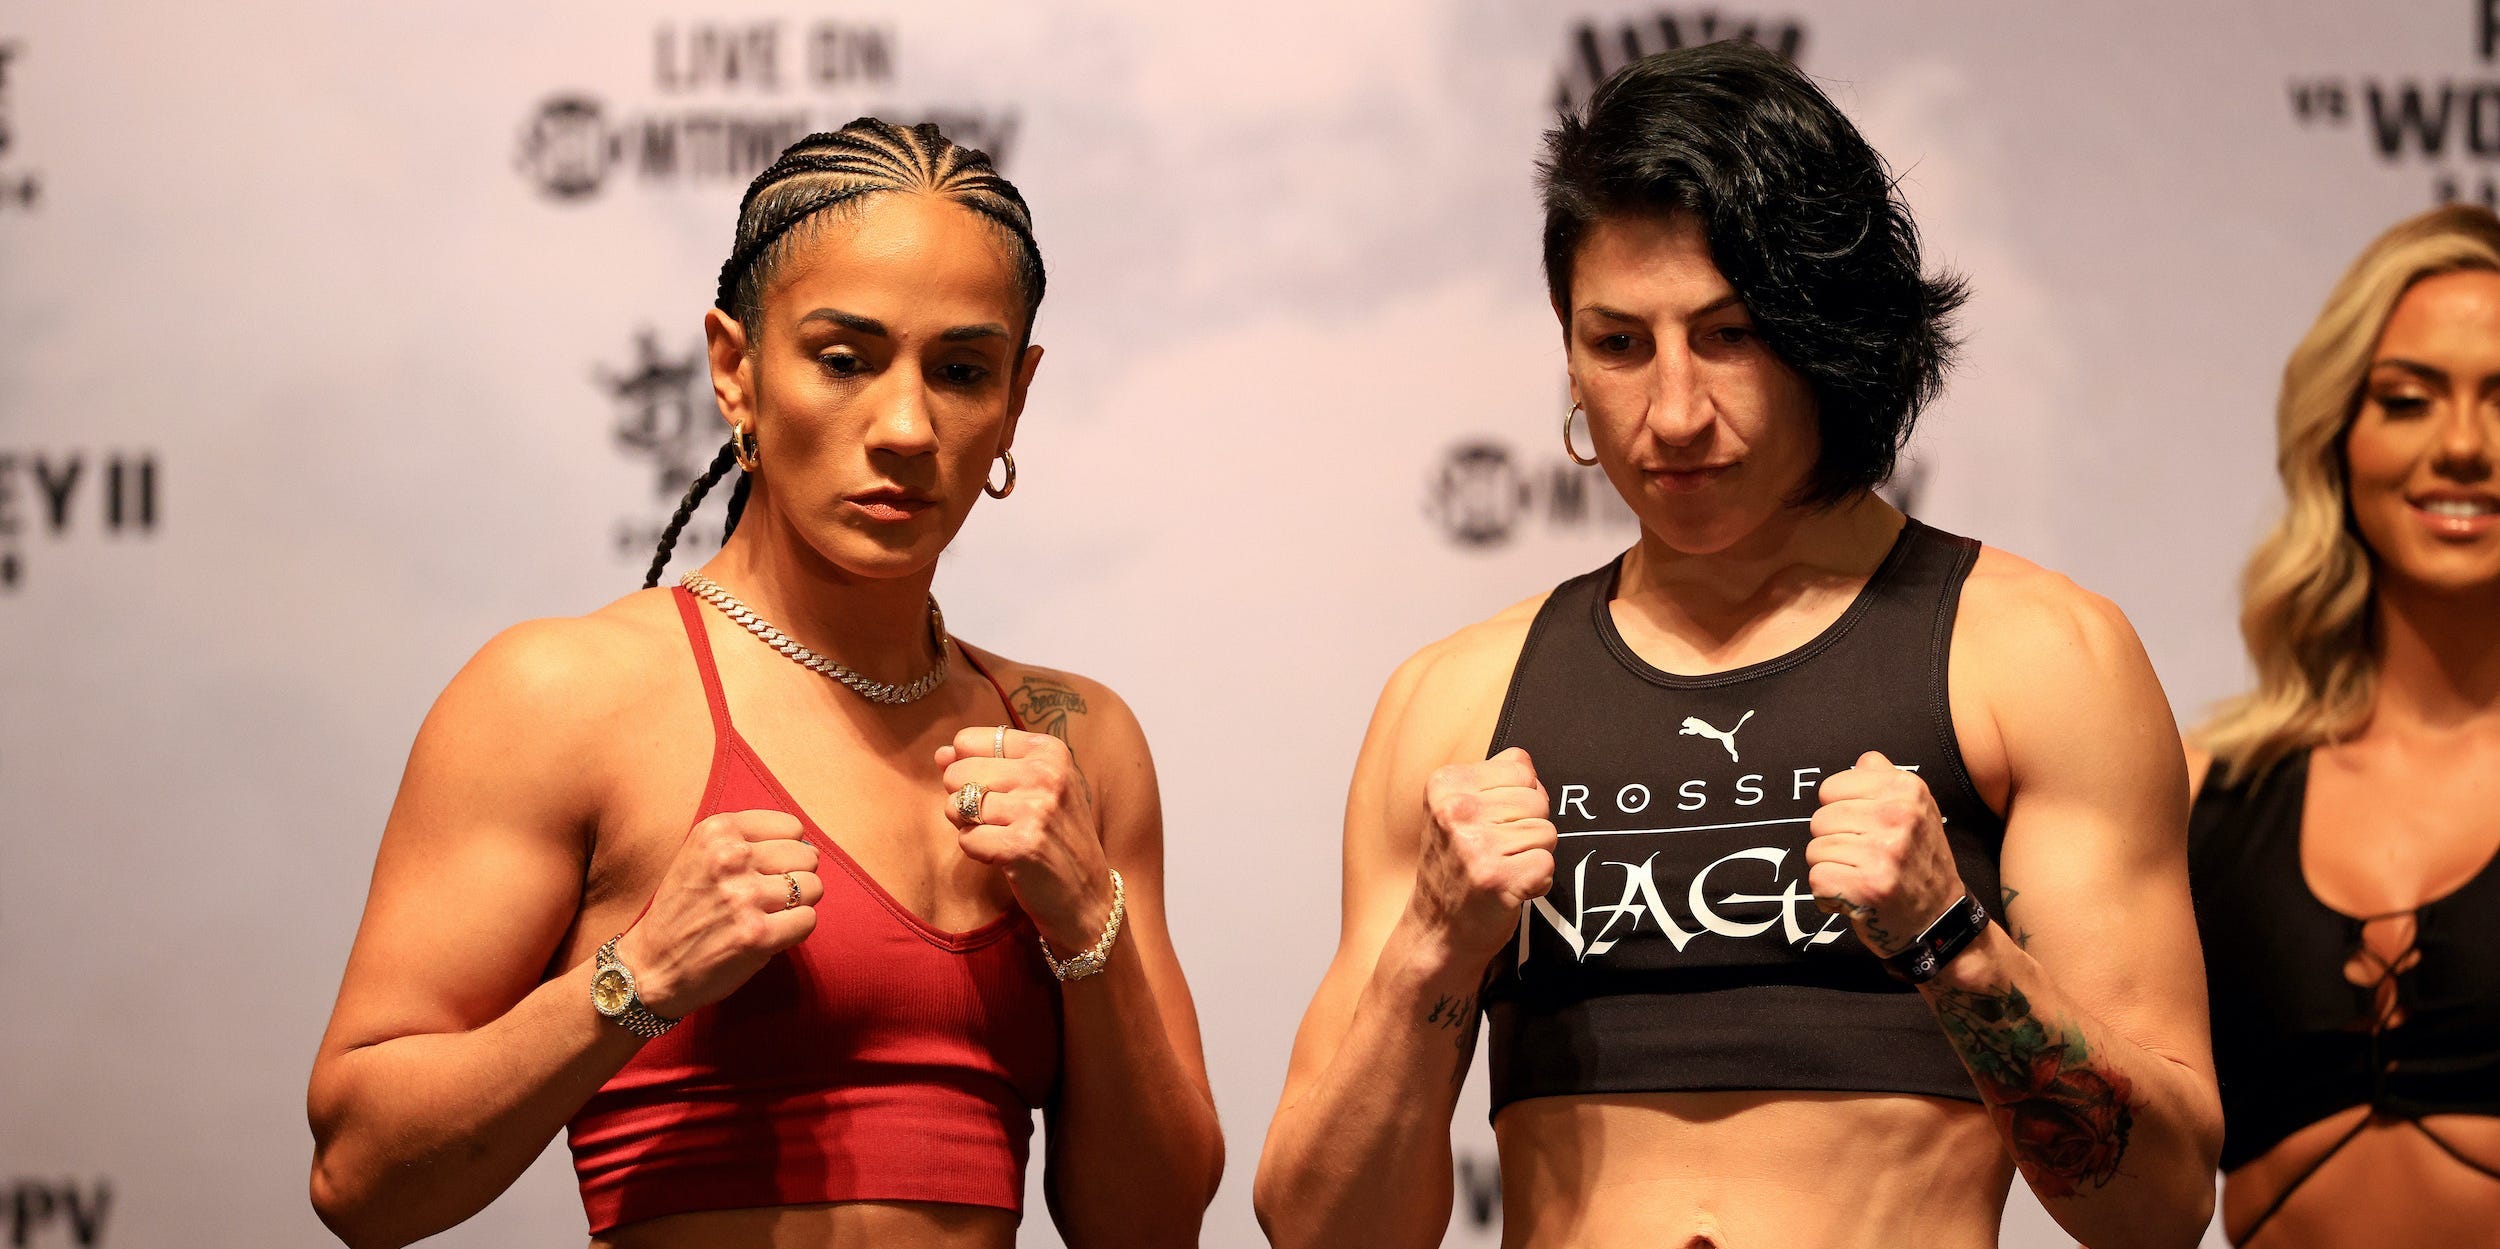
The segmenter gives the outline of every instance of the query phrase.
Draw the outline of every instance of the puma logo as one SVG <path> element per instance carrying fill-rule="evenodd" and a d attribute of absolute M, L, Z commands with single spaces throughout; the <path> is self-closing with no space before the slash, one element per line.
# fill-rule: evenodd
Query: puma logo
<path fill-rule="evenodd" d="M 1678 735 L 1697 735 L 1714 739 L 1724 746 L 1733 762 L 1742 762 L 1735 741 L 1735 736 L 1754 712 L 1748 709 L 1735 725 L 1724 731 L 1715 728 L 1697 717 L 1688 716 L 1683 719 Z"/>

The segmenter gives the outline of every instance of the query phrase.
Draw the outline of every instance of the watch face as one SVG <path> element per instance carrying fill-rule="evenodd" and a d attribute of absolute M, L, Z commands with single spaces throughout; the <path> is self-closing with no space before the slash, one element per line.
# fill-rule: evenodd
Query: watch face
<path fill-rule="evenodd" d="M 634 999 L 635 987 L 630 973 L 620 966 L 610 965 L 599 970 L 594 977 L 592 987 L 593 1006 L 603 1015 L 615 1017 L 626 1011 Z"/>

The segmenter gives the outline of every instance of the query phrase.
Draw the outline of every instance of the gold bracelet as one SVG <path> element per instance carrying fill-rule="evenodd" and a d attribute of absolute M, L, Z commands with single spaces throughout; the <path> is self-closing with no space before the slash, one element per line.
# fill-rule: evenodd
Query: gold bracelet
<path fill-rule="evenodd" d="M 1111 868 L 1110 875 L 1113 888 L 1112 905 L 1108 921 L 1100 937 L 1093 947 L 1062 962 L 1052 955 L 1047 940 L 1037 935 L 1046 963 L 1056 979 L 1063 982 L 1085 978 L 1098 974 L 1105 968 L 1109 954 L 1120 932 L 1125 916 L 1124 885 L 1119 871 Z"/>

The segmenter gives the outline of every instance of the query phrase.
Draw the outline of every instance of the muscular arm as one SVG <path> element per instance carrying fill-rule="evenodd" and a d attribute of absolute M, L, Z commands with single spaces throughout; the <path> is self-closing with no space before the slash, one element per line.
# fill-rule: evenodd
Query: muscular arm
<path fill-rule="evenodd" d="M 1223 1147 L 1190 993 L 1169 936 L 1163 901 L 1163 839 L 1158 786 L 1145 739 L 1131 711 L 1108 690 L 1092 682 L 1032 670 L 1011 693 L 1028 725 L 1069 740 L 1096 798 L 1105 855 L 1124 880 L 1126 920 L 1108 964 L 1100 974 L 1065 985 L 1062 1085 L 1048 1116 L 1045 1194 L 1063 1237 L 1072 1246 L 1194 1246 L 1223 1169 Z"/>
<path fill-rule="evenodd" d="M 2195 1245 L 2209 1219 L 2222 1123 L 2204 1014 L 2203 971 L 2185 873 L 2186 778 L 2168 705 L 2139 643 L 2115 607 L 2035 571 L 2013 590 L 1966 606 L 1954 654 L 1956 706 L 1984 706 L 2004 760 L 2009 818 L 2001 862 L 2005 925 L 1991 929 L 1923 991 L 1992 1111 L 2018 1169 L 2061 1227 L 2097 1249 Z"/>
<path fill-rule="evenodd" d="M 587 742 L 573 740 L 580 683 L 550 625 L 523 626 L 490 644 L 449 686 L 422 728 L 382 840 L 367 906 L 310 1083 L 309 1110 L 316 1146 L 311 1178 L 312 1203 L 326 1224 L 350 1245 L 402 1245 L 444 1229 L 474 1214 L 508 1187 L 587 1098 L 635 1052 L 640 1041 L 590 1010 L 587 963 L 542 983 L 542 975 L 580 904 L 591 797 L 580 764 Z"/>
<path fill-rule="evenodd" d="M 1453 948 L 1446 928 L 1427 921 L 1418 905 L 1418 870 L 1428 823 L 1426 786 L 1435 769 L 1476 754 L 1489 732 L 1519 631 L 1511 629 L 1508 648 L 1441 645 L 1411 659 L 1392 679 L 1380 700 L 1357 763 L 1346 812 L 1342 941 L 1298 1032 L 1279 1109 L 1271 1122 L 1256 1183 L 1255 1204 L 1262 1225 L 1277 1249 L 1355 1245 L 1383 1248 L 1439 1245 L 1450 1215 L 1453 1179 L 1449 1129 L 1457 1094 L 1474 1053 L 1486 955 Z"/>

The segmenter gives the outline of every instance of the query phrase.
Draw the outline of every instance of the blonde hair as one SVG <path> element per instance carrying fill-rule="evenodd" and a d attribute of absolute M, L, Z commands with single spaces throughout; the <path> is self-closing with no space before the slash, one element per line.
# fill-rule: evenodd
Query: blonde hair
<path fill-rule="evenodd" d="M 2241 631 L 2257 670 L 2257 688 L 2228 701 L 2193 735 L 2197 745 L 2212 752 L 2220 778 L 2230 781 L 2261 772 L 2292 752 L 2348 736 L 2366 722 L 2376 694 L 2379 660 L 2374 633 L 2373 556 L 2349 521 L 2344 435 L 2357 411 L 2370 361 L 2395 306 L 2416 281 L 2439 274 L 2472 269 L 2500 271 L 2500 219 L 2484 208 L 2450 204 L 2401 221 L 2369 245 L 2339 280 L 2314 324 L 2287 360 L 2277 412 L 2277 467 L 2287 495 L 2286 511 L 2251 557 L 2242 579 Z"/>

